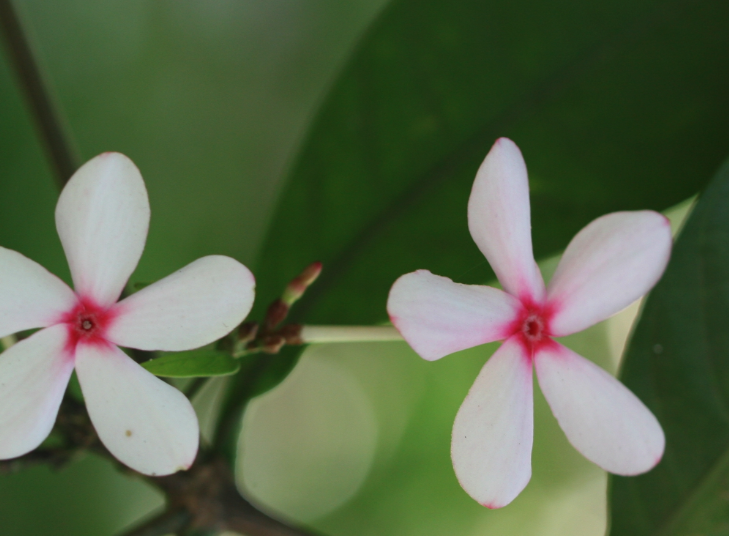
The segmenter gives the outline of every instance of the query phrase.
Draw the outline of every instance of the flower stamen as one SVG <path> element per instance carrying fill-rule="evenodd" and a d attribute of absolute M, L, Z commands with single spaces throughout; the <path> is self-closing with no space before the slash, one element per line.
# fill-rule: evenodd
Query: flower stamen
<path fill-rule="evenodd" d="M 532 355 L 537 349 L 550 344 L 551 340 L 551 335 L 549 327 L 549 323 L 551 316 L 551 309 L 534 303 L 530 303 L 525 305 L 518 315 L 510 325 L 507 334 L 507 338 L 514 335 L 518 336 L 528 355 Z"/>
<path fill-rule="evenodd" d="M 68 336 L 67 349 L 72 352 L 79 342 L 83 342 L 93 344 L 101 344 L 105 343 L 105 334 L 115 315 L 108 309 L 99 306 L 90 299 L 81 298 L 75 307 L 65 314 L 61 321 L 67 325 L 68 331 Z"/>
<path fill-rule="evenodd" d="M 522 332 L 527 339 L 533 342 L 536 342 L 542 339 L 544 328 L 544 322 L 538 315 L 532 314 L 525 320 L 522 328 Z"/>

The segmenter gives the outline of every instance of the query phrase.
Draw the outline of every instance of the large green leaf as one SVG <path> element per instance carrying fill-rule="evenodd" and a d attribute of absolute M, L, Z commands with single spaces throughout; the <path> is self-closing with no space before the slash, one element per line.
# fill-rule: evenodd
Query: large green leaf
<path fill-rule="evenodd" d="M 695 193 L 725 156 L 726 126 L 729 122 L 729 34 L 726 30 L 729 3 L 722 1 L 615 0 L 599 2 L 556 0 L 552 2 L 476 0 L 401 0 L 388 7 L 363 41 L 325 99 L 289 177 L 257 271 L 261 303 L 267 303 L 296 272 L 313 260 L 324 261 L 323 275 L 292 314 L 308 322 L 370 322 L 384 319 L 387 290 L 399 275 L 422 267 L 465 283 L 482 282 L 494 276 L 468 235 L 465 206 L 477 167 L 497 137 L 510 136 L 521 146 L 530 170 L 535 252 L 539 258 L 563 248 L 573 234 L 594 217 L 613 210 L 646 208 L 663 209 Z"/>
<path fill-rule="evenodd" d="M 286 345 L 276 354 L 253 354 L 240 358 L 241 366 L 240 372 L 232 379 L 227 387 L 220 413 L 220 422 L 214 443 L 216 449 L 228 456 L 232 464 L 237 452 L 238 437 L 242 420 L 242 416 L 250 400 L 274 388 L 284 380 L 295 366 L 306 346 L 290 346 Z"/>
<path fill-rule="evenodd" d="M 650 295 L 625 357 L 622 379 L 654 412 L 665 429 L 667 444 L 663 459 L 653 471 L 636 478 L 613 477 L 611 496 L 612 508 L 612 534 L 616 536 L 716 536 L 729 534 L 729 328 L 729 170 L 728 161 L 700 199 L 676 244 L 671 261 L 663 278 Z"/>

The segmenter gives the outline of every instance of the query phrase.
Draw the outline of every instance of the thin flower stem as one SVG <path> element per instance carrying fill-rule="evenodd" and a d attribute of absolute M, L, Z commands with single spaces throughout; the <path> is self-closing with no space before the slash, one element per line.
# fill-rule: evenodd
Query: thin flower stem
<path fill-rule="evenodd" d="M 300 336 L 303 343 L 329 343 L 362 342 L 400 341 L 404 339 L 394 327 L 386 326 L 310 326 L 304 325 L 301 330 Z"/>
<path fill-rule="evenodd" d="M 57 183 L 62 188 L 78 167 L 76 155 L 54 105 L 53 101 L 35 60 L 31 46 L 23 29 L 19 16 L 11 0 L 0 0 L 0 26 L 10 61 L 14 69 L 31 110 L 33 117 L 38 128 Z"/>

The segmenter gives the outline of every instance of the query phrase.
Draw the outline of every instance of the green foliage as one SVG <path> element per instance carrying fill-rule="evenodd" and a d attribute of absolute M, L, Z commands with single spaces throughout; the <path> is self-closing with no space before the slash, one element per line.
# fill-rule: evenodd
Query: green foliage
<path fill-rule="evenodd" d="M 196 377 L 224 376 L 234 374 L 240 369 L 240 361 L 225 353 L 213 350 L 194 350 L 182 352 L 166 354 L 154 359 L 142 363 L 143 368 L 158 376 L 179 378 Z"/>
<path fill-rule="evenodd" d="M 260 395 L 275 387 L 284 380 L 295 366 L 304 350 L 304 346 L 285 346 L 278 354 L 272 355 L 266 354 L 255 356 L 250 356 L 242 358 L 244 371 L 243 374 L 248 374 L 249 379 L 246 383 L 246 388 L 250 398 Z"/>
<path fill-rule="evenodd" d="M 44 68 L 84 159 L 106 150 L 120 150 L 135 159 L 145 177 L 154 215 L 147 248 L 133 280 L 154 281 L 204 254 L 225 253 L 254 266 L 258 281 L 257 314 L 307 263 L 323 260 L 324 274 L 291 314 L 307 322 L 369 323 L 384 320 L 388 287 L 402 273 L 423 267 L 465 283 L 484 282 L 494 276 L 467 232 L 465 209 L 475 171 L 494 140 L 505 134 L 523 149 L 530 170 L 535 252 L 541 258 L 560 250 L 580 227 L 596 216 L 619 209 L 666 208 L 695 193 L 726 154 L 726 126 L 729 122 L 729 4 L 720 1 L 656 0 L 585 2 L 394 0 L 342 68 L 318 114 L 310 114 L 332 72 L 373 11 L 387 1 L 288 3 L 139 3 L 132 6 L 83 0 L 50 5 L 34 0 L 21 0 Z M 681 241 L 666 279 L 652 298 L 625 365 L 625 381 L 654 409 L 667 430 L 668 448 L 664 462 L 653 472 L 635 479 L 616 478 L 612 491 L 614 535 L 727 534 L 726 495 L 729 468 L 726 345 L 726 282 L 721 275 L 729 255 L 722 252 L 722 186 L 711 187 Z M 497 523 L 488 532 L 504 534 L 497 521 L 515 510 L 487 513 L 463 494 L 453 476 L 447 452 L 451 420 L 485 356 L 475 352 L 466 368 L 451 360 L 425 364 L 409 352 L 405 383 L 416 369 L 432 375 L 417 410 L 392 426 L 408 431 L 392 457 L 331 534 L 423 534 L 470 533 L 477 516 Z M 150 494 L 92 456 L 57 475 L 42 468 L 0 480 L 2 534 L 104 534 L 156 507 Z M 70 282 L 67 265 L 54 229 L 53 210 L 57 195 L 16 81 L 4 56 L 0 57 L 0 196 L 6 201 L 0 215 L 0 245 L 21 251 Z M 218 442 L 231 452 L 247 401 L 279 384 L 296 364 L 302 349 L 290 347 L 278 355 L 253 355 L 236 362 L 241 372 L 230 379 Z M 552 458 L 535 451 L 535 474 L 552 485 L 555 467 L 569 456 L 556 447 Z M 385 366 L 370 391 L 380 403 L 399 386 Z M 199 375 L 204 360 L 164 365 L 168 356 L 145 366 L 169 366 L 176 376 Z M 537 512 L 545 495 L 536 478 L 524 495 Z M 304 142 L 285 182 L 279 173 L 300 138 Z M 129 513 L 103 497 L 133 498 Z M 275 217 L 269 213 L 281 183 L 283 192 Z M 262 252 L 258 250 L 268 221 L 273 222 Z M 306 136 L 299 137 L 309 117 L 315 117 Z M 550 434 L 566 443 L 554 422 Z M 69 393 L 81 396 L 75 379 Z"/>
<path fill-rule="evenodd" d="M 264 393 L 275 387 L 285 379 L 297 363 L 305 347 L 306 346 L 285 346 L 276 354 L 254 354 L 240 358 L 241 364 L 240 373 L 235 377 L 227 388 L 225 400 L 222 405 L 219 430 L 216 436 L 215 445 L 217 449 L 225 453 L 231 461 L 235 458 L 237 441 L 243 413 L 248 403 L 251 399 Z"/>
<path fill-rule="evenodd" d="M 295 273 L 295 269 L 317 259 L 324 263 L 322 275 L 292 314 L 306 322 L 375 322 L 385 319 L 385 302 L 390 285 L 399 275 L 423 267 L 466 283 L 483 282 L 494 276 L 466 230 L 466 204 L 476 169 L 498 136 L 512 137 L 522 149 L 530 170 L 534 245 L 538 259 L 562 249 L 580 228 L 597 216 L 615 210 L 648 208 L 664 209 L 694 194 L 726 154 L 725 133 L 729 115 L 729 34 L 724 23 L 729 13 L 727 2 L 628 1 L 590 2 L 567 0 L 546 3 L 518 0 L 511 2 L 402 0 L 391 4 L 373 26 L 323 102 L 290 175 L 258 267 L 260 303 L 267 303 Z"/>
<path fill-rule="evenodd" d="M 646 403 L 658 418 L 665 430 L 667 443 L 663 459 L 653 471 L 636 478 L 613 477 L 611 494 L 612 512 L 612 534 L 616 536 L 642 536 L 723 535 L 729 533 L 729 334 L 727 324 L 729 317 L 729 182 L 729 162 L 727 162 L 701 197 L 675 246 L 672 259 L 663 278 L 650 295 L 626 355 L 622 375 L 623 382 Z"/>

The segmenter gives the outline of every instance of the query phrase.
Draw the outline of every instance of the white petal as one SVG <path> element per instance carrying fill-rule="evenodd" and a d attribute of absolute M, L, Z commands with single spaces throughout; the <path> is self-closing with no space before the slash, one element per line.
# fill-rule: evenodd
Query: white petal
<path fill-rule="evenodd" d="M 401 276 L 393 285 L 388 298 L 387 309 L 392 322 L 411 347 L 424 359 L 435 360 L 454 352 L 482 344 L 506 338 L 510 335 L 508 331 L 509 325 L 517 316 L 520 303 L 516 298 L 500 290 L 491 287 L 459 284 L 445 277 L 435 275 L 425 269 Z"/>
<path fill-rule="evenodd" d="M 196 415 L 188 399 L 179 391 L 148 372 L 115 346 L 79 344 L 76 353 L 76 369 L 91 420 L 102 442 L 111 453 L 124 464 L 141 473 L 153 476 L 167 475 L 190 467 L 196 456 L 199 438 L 199 431 Z"/>
<path fill-rule="evenodd" d="M 569 244 L 549 285 L 548 300 L 553 305 L 554 315 L 550 323 L 550 331 L 555 336 L 562 336 L 580 331 L 615 314 L 649 291 L 661 277 L 669 259 L 672 241 L 669 221 L 663 216 L 653 211 L 637 211 L 612 213 L 596 219 L 580 231 Z"/>
<path fill-rule="evenodd" d="M 90 298 L 102 306 L 109 306 L 117 300 L 141 256 L 148 231 L 150 212 L 146 189 L 139 171 L 130 159 L 118 153 L 104 153 L 94 158 L 82 166 L 67 183 L 59 199 L 56 209 L 56 226 L 69 263 L 76 291 L 83 296 Z"/>
<path fill-rule="evenodd" d="M 481 504 L 490 508 L 499 508 L 509 504 L 523 489 L 531 478 L 531 455 L 533 436 L 533 392 L 531 360 L 516 337 L 512 337 L 493 355 L 482 369 L 459 410 L 453 428 L 451 455 L 455 471 L 460 484 L 469 495 Z"/>
<path fill-rule="evenodd" d="M 53 426 L 68 382 L 73 369 L 73 356 L 63 351 L 67 338 L 67 331 L 65 325 L 56 325 L 42 330 L 19 342 L 0 355 L 0 459 L 14 458 L 35 449 L 49 434 Z"/>
<path fill-rule="evenodd" d="M 609 472 L 622 475 L 635 475 L 648 471 L 660 461 L 664 450 L 665 438 L 660 425 L 653 415 L 638 398 L 616 379 L 596 365 L 561 345 L 555 343 L 537 352 L 534 360 L 540 386 L 554 414 L 571 444 L 588 459 Z"/>
<path fill-rule="evenodd" d="M 58 322 L 59 318 L 76 304 L 77 298 L 73 291 L 60 279 L 35 262 L 17 252 L 0 247 L 0 337 L 23 330 L 48 326 Z"/>
<path fill-rule="evenodd" d="M 474 240 L 491 265 L 504 289 L 513 295 L 534 301 L 541 301 L 544 295 L 544 283 L 533 256 L 531 234 L 529 188 L 526 166 L 520 151 L 511 140 L 502 137 L 494 145 L 479 169 L 473 186 L 468 206 L 468 222 L 470 232 Z"/>
<path fill-rule="evenodd" d="M 130 296 L 118 304 L 114 309 L 119 315 L 109 329 L 108 339 L 121 346 L 149 350 L 181 351 L 202 346 L 223 337 L 243 321 L 253 305 L 255 281 L 250 271 L 236 260 L 223 256 L 209 256 L 197 260 L 178 271 Z"/>

